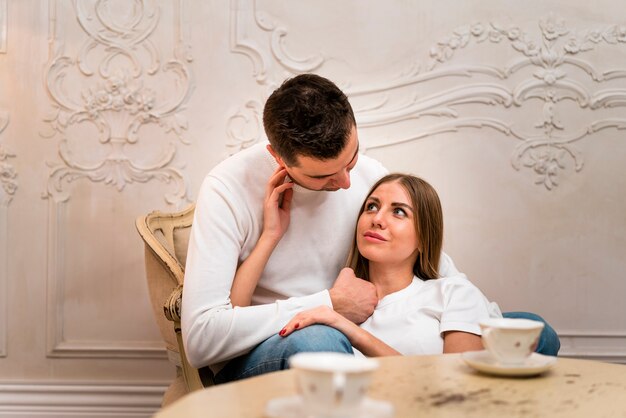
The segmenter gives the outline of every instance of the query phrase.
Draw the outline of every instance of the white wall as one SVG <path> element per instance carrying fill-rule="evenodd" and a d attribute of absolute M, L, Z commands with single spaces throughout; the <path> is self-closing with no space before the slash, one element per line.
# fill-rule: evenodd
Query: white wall
<path fill-rule="evenodd" d="M 564 355 L 626 362 L 626 215 L 626 143 L 624 139 L 626 95 L 626 11 L 619 1 L 473 1 L 434 0 L 406 1 L 168 0 L 140 1 L 0 0 L 0 393 L 0 417 L 20 411 L 54 417 L 73 411 L 86 416 L 146 416 L 158 406 L 160 394 L 172 377 L 149 306 L 144 275 L 142 245 L 134 229 L 134 218 L 153 209 L 174 210 L 192 201 L 203 177 L 219 160 L 263 138 L 260 117 L 263 100 L 284 78 L 300 72 L 317 72 L 334 80 L 349 94 L 356 112 L 362 149 L 396 171 L 409 171 L 426 178 L 438 189 L 446 213 L 446 250 L 466 274 L 505 310 L 526 310 L 541 314 L 561 333 Z M 133 391 L 118 391 L 117 384 Z"/>

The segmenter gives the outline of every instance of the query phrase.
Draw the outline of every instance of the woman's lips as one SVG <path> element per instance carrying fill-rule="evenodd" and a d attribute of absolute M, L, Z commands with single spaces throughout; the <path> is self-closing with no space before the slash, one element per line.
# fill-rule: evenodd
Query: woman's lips
<path fill-rule="evenodd" d="M 369 238 L 371 240 L 382 241 L 386 241 L 386 239 L 382 236 L 381 235 L 371 231 L 367 231 L 364 235 L 365 238 Z"/>

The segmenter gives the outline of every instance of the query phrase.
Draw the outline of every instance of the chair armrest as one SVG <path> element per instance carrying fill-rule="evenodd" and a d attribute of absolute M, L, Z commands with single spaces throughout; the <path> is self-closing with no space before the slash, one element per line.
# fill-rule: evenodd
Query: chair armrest
<path fill-rule="evenodd" d="M 163 307 L 166 318 L 174 323 L 174 329 L 176 336 L 179 349 L 181 364 L 185 382 L 189 392 L 196 390 L 202 389 L 204 386 L 198 370 L 192 367 L 189 363 L 187 359 L 182 338 L 181 327 L 180 323 L 181 319 L 181 308 L 183 285 L 181 284 L 174 289 L 165 302 Z M 207 379 L 206 385 L 213 385 L 212 374 Z"/>
<path fill-rule="evenodd" d="M 163 306 L 164 314 L 168 320 L 178 323 L 181 321 L 181 309 L 182 297 L 183 285 L 178 285 L 172 292 L 169 296 L 165 302 Z"/>

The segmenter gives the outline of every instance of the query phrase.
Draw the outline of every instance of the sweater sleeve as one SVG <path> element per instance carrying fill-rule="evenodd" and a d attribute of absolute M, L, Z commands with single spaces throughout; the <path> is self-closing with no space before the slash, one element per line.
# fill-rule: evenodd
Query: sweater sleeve
<path fill-rule="evenodd" d="M 222 362 L 246 353 L 263 341 L 276 333 L 297 313 L 303 310 L 321 305 L 332 306 L 328 290 L 304 297 L 295 297 L 269 304 L 234 308 L 230 301 L 230 291 L 250 222 L 249 215 L 240 209 L 243 205 L 226 188 L 221 182 L 209 176 L 205 180 L 201 188 L 196 206 L 187 257 L 182 306 L 182 332 L 187 356 L 191 365 L 197 368 Z"/>

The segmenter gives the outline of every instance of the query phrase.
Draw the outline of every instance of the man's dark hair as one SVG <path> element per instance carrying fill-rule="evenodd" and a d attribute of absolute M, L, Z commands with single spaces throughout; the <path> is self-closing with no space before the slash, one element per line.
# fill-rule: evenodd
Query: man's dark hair
<path fill-rule="evenodd" d="M 325 160 L 336 158 L 345 147 L 352 129 L 356 124 L 352 108 L 345 94 L 330 80 L 314 74 L 302 74 L 287 80 L 271 94 L 264 107 L 263 120 L 265 130 L 272 147 L 288 166 L 297 165 L 297 159 L 299 155 Z"/>

